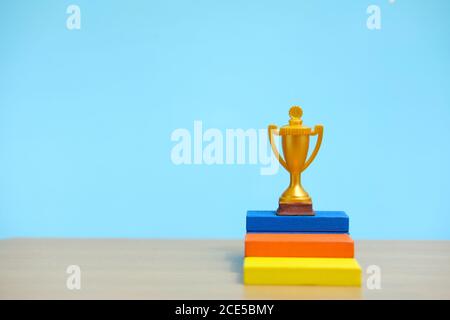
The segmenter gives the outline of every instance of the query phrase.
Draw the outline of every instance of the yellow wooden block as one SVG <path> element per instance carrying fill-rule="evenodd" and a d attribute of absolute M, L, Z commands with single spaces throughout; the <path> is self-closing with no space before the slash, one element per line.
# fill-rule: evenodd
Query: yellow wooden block
<path fill-rule="evenodd" d="M 352 258 L 297 258 L 275 257 L 246 257 L 244 260 L 244 284 L 277 285 L 312 285 L 335 286 L 361 286 L 361 268 L 356 260 Z"/>

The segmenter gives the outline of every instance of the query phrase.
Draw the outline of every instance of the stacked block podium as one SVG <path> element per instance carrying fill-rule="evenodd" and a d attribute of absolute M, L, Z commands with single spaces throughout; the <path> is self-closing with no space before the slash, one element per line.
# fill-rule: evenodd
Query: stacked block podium
<path fill-rule="evenodd" d="M 339 211 L 316 211 L 314 216 L 278 216 L 275 211 L 247 211 L 244 268 L 244 284 L 277 285 L 308 285 L 341 286 L 361 286 L 361 269 L 354 256 L 354 242 L 349 234 L 349 219 L 345 212 Z"/>

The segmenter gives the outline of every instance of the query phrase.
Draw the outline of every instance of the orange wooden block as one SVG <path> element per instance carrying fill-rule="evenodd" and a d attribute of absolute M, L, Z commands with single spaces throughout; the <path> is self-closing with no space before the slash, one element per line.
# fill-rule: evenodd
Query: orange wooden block
<path fill-rule="evenodd" d="M 354 258 L 354 242 L 348 234 L 280 234 L 258 233 L 247 233 L 245 241 L 245 257 L 311 257 L 344 258 Z"/>

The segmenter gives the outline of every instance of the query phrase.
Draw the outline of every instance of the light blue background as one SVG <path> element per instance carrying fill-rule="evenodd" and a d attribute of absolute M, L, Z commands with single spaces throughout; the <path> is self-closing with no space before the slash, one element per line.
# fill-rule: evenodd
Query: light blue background
<path fill-rule="evenodd" d="M 192 129 L 194 120 L 202 120 L 205 128 L 264 128 L 270 123 L 285 124 L 290 105 L 303 105 L 305 124 L 324 123 L 325 129 L 324 144 L 316 160 L 306 172 L 303 181 L 318 210 L 346 210 L 351 219 L 351 233 L 355 238 L 404 239 L 450 239 L 450 155 L 449 148 L 450 126 L 450 1 L 397 1 L 391 5 L 388 0 L 307 1 L 215 0 L 177 1 L 9 1 L 0 4 L 0 237 L 101 237 L 240 238 L 245 232 L 246 209 L 275 209 L 279 195 L 288 184 L 288 176 L 282 169 L 277 176 L 260 176 L 258 165 L 224 166 L 175 166 L 170 159 L 172 131 L 178 128 Z M 81 31 L 69 31 L 66 27 L 66 8 L 71 3 L 81 7 Z M 366 28 L 367 8 L 371 4 L 380 5 L 383 29 L 374 32 Z"/>

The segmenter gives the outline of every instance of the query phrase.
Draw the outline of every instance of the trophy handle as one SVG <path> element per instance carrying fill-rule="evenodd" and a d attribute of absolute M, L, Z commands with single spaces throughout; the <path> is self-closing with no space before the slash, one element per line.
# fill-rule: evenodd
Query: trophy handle
<path fill-rule="evenodd" d="M 278 134 L 278 129 L 276 125 L 269 125 L 268 127 L 268 131 L 269 139 L 273 153 L 280 163 L 285 169 L 289 171 L 287 168 L 286 162 L 285 161 L 281 156 L 278 151 L 273 137 L 274 134 Z"/>
<path fill-rule="evenodd" d="M 323 134 L 323 126 L 321 125 L 316 125 L 311 135 L 318 135 L 315 147 L 309 158 L 305 164 L 302 170 L 302 172 L 310 165 L 316 156 L 320 148 L 322 142 Z"/>

